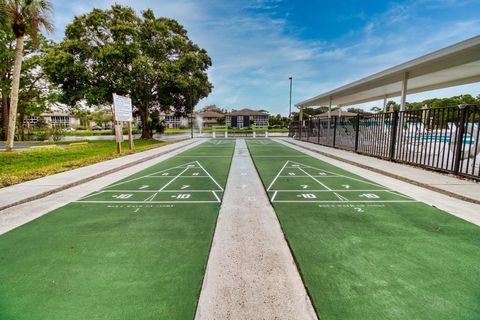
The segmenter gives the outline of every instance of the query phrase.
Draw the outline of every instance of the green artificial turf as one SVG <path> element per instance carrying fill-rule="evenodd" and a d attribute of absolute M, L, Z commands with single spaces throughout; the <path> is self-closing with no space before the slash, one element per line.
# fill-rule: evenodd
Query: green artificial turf
<path fill-rule="evenodd" d="M 115 201 L 111 203 L 94 203 L 78 201 L 67 205 L 31 222 L 0 236 L 0 319 L 32 319 L 193 319 L 217 217 L 220 206 L 219 202 L 193 203 L 170 202 L 170 195 L 179 194 L 173 188 L 189 185 L 201 190 L 217 186 L 204 178 L 192 179 L 187 174 L 194 175 L 198 168 L 185 169 L 186 178 L 180 177 L 171 183 L 170 193 L 158 192 L 159 198 L 148 202 L 140 195 L 140 203 L 134 203 L 131 199 L 111 198 L 119 194 L 140 194 L 142 189 L 146 196 L 174 178 L 139 178 L 159 172 L 173 172 L 170 168 L 198 161 L 223 189 L 227 179 L 235 142 L 226 140 L 222 145 L 215 145 L 208 141 L 177 156 L 164 161 L 110 186 L 104 190 L 121 190 L 102 200 Z M 207 150 L 219 157 L 199 157 Z M 200 200 L 213 200 L 212 193 L 206 192 L 211 196 L 200 196 Z"/>
<path fill-rule="evenodd" d="M 313 185 L 313 181 L 290 177 L 284 170 L 285 177 L 271 187 L 278 190 L 300 190 L 286 195 L 278 191 L 274 200 L 284 200 L 288 202 L 272 202 L 298 265 L 306 286 L 321 319 L 476 319 L 480 319 L 480 228 L 474 225 L 428 205 L 417 202 L 380 203 L 375 201 L 387 198 L 391 200 L 408 199 L 397 193 L 385 192 L 388 197 L 375 190 L 383 188 L 372 185 L 368 192 L 380 195 L 378 199 L 367 199 L 363 202 L 326 202 L 335 200 L 327 195 L 332 193 L 304 191 L 302 185 Z M 302 164 L 305 171 L 312 175 L 323 170 L 333 175 L 343 174 L 344 178 L 317 176 L 318 180 L 333 190 L 341 189 L 343 185 L 349 185 L 350 189 L 364 189 L 368 184 L 367 180 L 278 143 L 267 140 L 248 141 L 248 147 L 266 189 L 288 160 Z M 295 202 L 302 193 L 312 194 L 324 202 Z M 351 200 L 357 200 L 360 192 L 344 193 Z M 269 191 L 271 199 L 275 192 Z M 317 184 L 316 189 L 323 188 Z"/>

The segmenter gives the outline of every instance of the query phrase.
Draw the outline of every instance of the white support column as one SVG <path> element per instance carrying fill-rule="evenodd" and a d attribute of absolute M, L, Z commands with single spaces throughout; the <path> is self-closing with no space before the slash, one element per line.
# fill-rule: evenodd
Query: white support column
<path fill-rule="evenodd" d="M 300 106 L 299 115 L 299 120 L 300 122 L 303 121 L 303 106 Z"/>
<path fill-rule="evenodd" d="M 384 97 L 383 108 L 383 113 L 387 112 L 386 111 L 387 103 L 387 96 Z"/>
<path fill-rule="evenodd" d="M 331 116 L 332 101 L 332 97 L 330 96 L 329 106 L 328 113 L 328 117 L 330 120 Z"/>
<path fill-rule="evenodd" d="M 400 107 L 400 111 L 405 111 L 406 107 L 406 99 L 408 84 L 408 72 L 405 72 L 404 75 L 402 82 L 401 99 Z"/>

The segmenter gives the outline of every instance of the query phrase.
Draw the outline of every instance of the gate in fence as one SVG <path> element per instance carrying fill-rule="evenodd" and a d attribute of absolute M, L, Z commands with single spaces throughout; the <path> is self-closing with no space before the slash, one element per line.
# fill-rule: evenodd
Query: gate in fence
<path fill-rule="evenodd" d="M 476 105 L 390 112 L 367 115 L 359 115 L 351 117 L 335 116 L 328 118 L 312 118 L 299 122 L 291 122 L 289 136 L 299 140 L 342 149 L 350 150 L 361 154 L 373 156 L 392 161 L 410 164 L 472 178 L 480 180 L 480 106 Z"/>

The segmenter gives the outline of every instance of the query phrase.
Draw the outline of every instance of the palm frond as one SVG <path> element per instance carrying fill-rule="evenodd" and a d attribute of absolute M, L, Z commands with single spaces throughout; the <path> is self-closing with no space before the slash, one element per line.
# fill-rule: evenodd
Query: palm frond
<path fill-rule="evenodd" d="M 53 23 L 51 17 L 54 11 L 52 3 L 48 0 L 0 0 L 5 2 L 6 6 L 6 14 L 10 23 L 15 33 L 20 34 L 28 34 L 34 39 L 36 39 L 39 33 L 41 28 L 43 28 L 48 32 L 53 32 L 54 30 Z"/>
<path fill-rule="evenodd" d="M 1 27 L 5 27 L 8 23 L 9 19 L 8 20 L 7 8 L 5 0 L 0 0 L 0 25 Z"/>

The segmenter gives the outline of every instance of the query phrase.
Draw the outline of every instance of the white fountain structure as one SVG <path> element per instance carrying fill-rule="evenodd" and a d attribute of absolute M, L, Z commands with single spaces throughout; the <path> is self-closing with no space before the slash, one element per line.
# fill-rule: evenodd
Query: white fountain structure
<path fill-rule="evenodd" d="M 203 119 L 200 115 L 196 115 L 196 119 L 195 119 L 197 126 L 199 129 L 200 136 L 202 134 L 203 124 Z"/>

